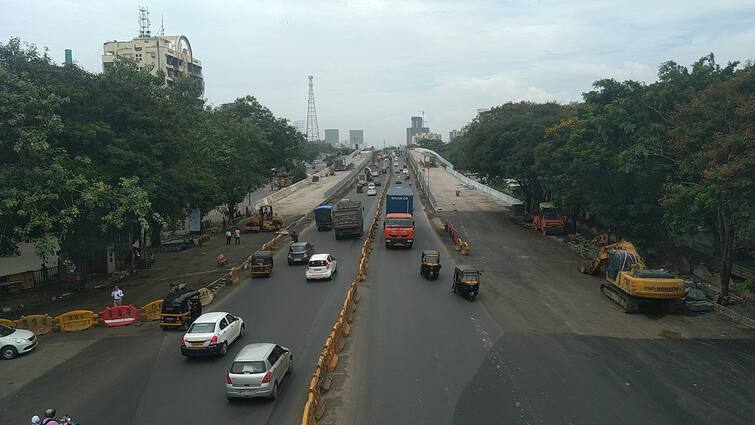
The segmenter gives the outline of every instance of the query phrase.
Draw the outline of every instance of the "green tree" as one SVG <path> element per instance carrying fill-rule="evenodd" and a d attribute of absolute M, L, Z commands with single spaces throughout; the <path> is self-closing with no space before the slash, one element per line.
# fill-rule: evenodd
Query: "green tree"
<path fill-rule="evenodd" d="M 674 127 L 671 133 L 671 153 L 677 165 L 673 180 L 669 183 L 663 204 L 665 222 L 674 234 L 682 234 L 697 231 L 697 225 L 713 223 L 718 235 L 720 260 L 721 296 L 720 302 L 727 302 L 732 265 L 736 256 L 737 241 L 751 237 L 755 231 L 755 110 L 755 67 L 750 64 L 729 79 L 712 84 L 697 94 L 671 117 Z"/>

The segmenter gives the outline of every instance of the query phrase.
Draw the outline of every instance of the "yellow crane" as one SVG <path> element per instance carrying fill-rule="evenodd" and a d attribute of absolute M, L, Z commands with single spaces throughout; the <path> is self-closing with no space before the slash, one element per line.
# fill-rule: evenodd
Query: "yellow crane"
<path fill-rule="evenodd" d="M 680 308 L 684 305 L 681 300 L 685 294 L 685 286 L 683 280 L 666 271 L 648 269 L 643 259 L 635 247 L 631 242 L 622 240 L 612 244 L 606 244 L 608 238 L 603 235 L 598 238 L 600 246 L 598 253 L 594 260 L 580 264 L 579 268 L 582 273 L 594 275 L 605 270 L 605 282 L 601 286 L 601 293 L 608 298 L 627 313 L 637 313 L 641 304 L 661 303 L 668 310 Z"/>

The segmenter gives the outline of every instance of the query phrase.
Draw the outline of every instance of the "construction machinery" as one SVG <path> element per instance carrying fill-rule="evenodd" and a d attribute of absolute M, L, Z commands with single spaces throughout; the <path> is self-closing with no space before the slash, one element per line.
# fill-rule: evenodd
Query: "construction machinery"
<path fill-rule="evenodd" d="M 283 219 L 280 215 L 274 214 L 272 205 L 263 205 L 260 206 L 257 214 L 254 214 L 244 219 L 244 227 L 246 232 L 273 231 L 279 231 L 283 226 Z"/>
<path fill-rule="evenodd" d="M 581 263 L 579 269 L 582 273 L 595 275 L 602 271 L 605 271 L 605 282 L 601 284 L 601 293 L 612 301 L 626 313 L 638 313 L 641 304 L 661 304 L 668 311 L 678 310 L 683 307 L 682 299 L 685 294 L 685 286 L 683 280 L 666 271 L 648 269 L 644 261 L 633 244 L 624 240 L 611 244 L 607 244 L 607 237 L 603 236 L 598 238 L 600 246 L 595 259 Z"/>
<path fill-rule="evenodd" d="M 539 210 L 537 215 L 533 219 L 533 225 L 545 235 L 552 234 L 563 234 L 565 225 L 563 217 L 559 215 L 558 210 L 554 204 L 550 202 L 543 202 L 539 204 Z"/>

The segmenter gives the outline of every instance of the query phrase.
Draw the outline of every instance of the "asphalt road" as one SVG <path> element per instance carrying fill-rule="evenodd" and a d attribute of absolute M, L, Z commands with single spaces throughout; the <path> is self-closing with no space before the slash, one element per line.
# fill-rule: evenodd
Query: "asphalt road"
<path fill-rule="evenodd" d="M 336 318 L 348 285 L 357 271 L 361 240 L 344 240 L 336 242 L 332 232 L 317 232 L 310 224 L 299 239 L 313 243 L 317 253 L 331 253 L 337 258 L 339 274 L 331 281 L 306 283 L 303 266 L 287 266 L 285 257 L 287 250 L 282 248 L 276 253 L 273 275 L 270 279 L 245 279 L 231 292 L 210 306 L 209 310 L 230 312 L 244 319 L 247 331 L 243 340 L 233 344 L 224 358 L 185 359 L 178 348 L 181 332 L 162 331 L 153 323 L 127 329 L 92 330 L 86 332 L 105 332 L 107 336 L 101 337 L 64 362 L 14 391 L 0 395 L 0 423 L 25 423 L 48 407 L 55 407 L 60 413 L 69 412 L 83 424 L 149 424 L 172 423 L 204 424 L 292 424 L 299 421 L 314 365 L 331 326 Z M 275 342 L 293 349 L 295 360 L 294 371 L 275 402 L 263 400 L 228 402 L 224 394 L 224 378 L 233 358 L 243 345 L 252 342 Z M 13 376 L 9 368 L 45 361 L 45 356 L 55 355 L 48 350 L 16 359 L 25 363 L 0 362 L 0 375 Z M 376 198 L 352 192 L 347 197 L 365 202 L 365 217 L 372 217 L 376 206 Z M 79 339 L 88 335 L 83 333 L 75 336 Z"/>
<path fill-rule="evenodd" d="M 512 224 L 501 213 L 483 212 L 448 213 L 472 243 L 473 255 L 464 258 L 446 248 L 415 196 L 416 242 L 412 250 L 387 250 L 379 237 L 371 256 L 368 276 L 342 370 L 326 405 L 331 407 L 321 424 L 368 424 L 749 424 L 755 414 L 755 332 L 738 327 L 714 314 L 694 317 L 676 315 L 665 316 L 652 312 L 626 316 L 601 298 L 597 289 L 600 279 L 576 273 L 574 255 L 564 244 Z M 463 260 L 484 270 L 480 297 L 473 303 L 450 292 L 453 266 Z M 441 249 L 443 268 L 437 281 L 427 281 L 418 274 L 420 249 Z"/>

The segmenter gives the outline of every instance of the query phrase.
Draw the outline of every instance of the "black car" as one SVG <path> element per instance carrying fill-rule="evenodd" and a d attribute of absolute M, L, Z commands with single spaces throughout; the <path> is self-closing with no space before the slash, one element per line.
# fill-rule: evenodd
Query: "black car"
<path fill-rule="evenodd" d="M 310 258 L 314 253 L 314 246 L 307 242 L 297 242 L 291 244 L 289 249 L 288 256 L 288 264 L 292 265 L 296 263 L 307 264 Z"/>

